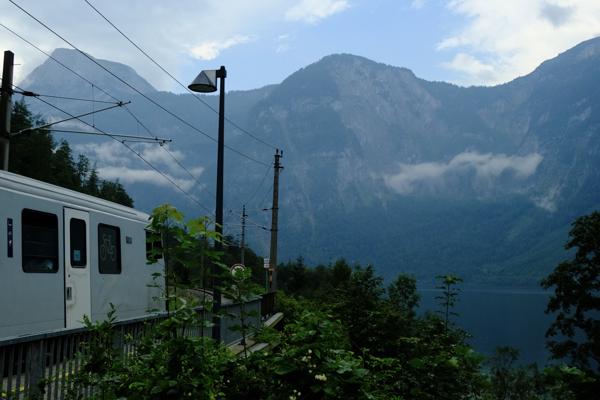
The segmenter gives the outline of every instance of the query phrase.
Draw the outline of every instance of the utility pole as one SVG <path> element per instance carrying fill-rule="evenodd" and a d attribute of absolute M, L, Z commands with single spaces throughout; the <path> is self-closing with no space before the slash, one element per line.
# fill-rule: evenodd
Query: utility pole
<path fill-rule="evenodd" d="M 240 248 L 241 246 L 241 254 L 240 258 L 241 260 L 241 264 L 244 265 L 245 259 L 245 231 L 246 219 L 247 215 L 245 209 L 245 205 L 243 205 L 242 216 L 241 222 L 242 222 L 241 243 Z"/>
<path fill-rule="evenodd" d="M 8 50 L 4 52 L 4 55 L 0 104 L 0 169 L 8 171 L 9 163 L 9 157 L 11 121 L 12 104 L 11 104 L 13 76 L 14 58 L 14 53 Z"/>
<path fill-rule="evenodd" d="M 279 182 L 279 173 L 283 168 L 280 164 L 280 160 L 282 156 L 283 152 L 278 149 L 276 149 L 274 165 L 274 175 L 273 190 L 272 211 L 271 235 L 270 248 L 270 268 L 272 272 L 271 279 L 272 279 L 271 286 L 271 291 L 274 292 L 277 290 L 277 245 L 278 223 L 278 212 Z"/>

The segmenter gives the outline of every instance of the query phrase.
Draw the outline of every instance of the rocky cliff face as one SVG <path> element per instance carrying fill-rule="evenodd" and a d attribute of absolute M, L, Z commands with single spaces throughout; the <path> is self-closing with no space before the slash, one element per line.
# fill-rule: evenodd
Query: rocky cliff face
<path fill-rule="evenodd" d="M 441 272 L 457 272 L 469 280 L 493 283 L 533 283 L 550 270 L 563 255 L 561 248 L 572 219 L 597 207 L 600 197 L 600 40 L 594 38 L 544 63 L 529 75 L 500 86 L 463 88 L 441 82 L 429 82 L 418 78 L 410 71 L 347 54 L 329 56 L 295 73 L 280 84 L 250 92 L 233 92 L 228 95 L 227 114 L 241 125 L 284 149 L 281 199 L 281 253 L 284 260 L 301 254 L 310 262 L 325 262 L 342 255 L 353 261 L 372 262 L 389 278 L 400 270 L 409 271 L 426 280 Z M 184 126 L 163 116 L 129 92 L 137 113 L 145 117 L 156 131 L 176 135 L 175 146 L 190 158 L 201 154 L 205 169 L 201 178 L 209 187 L 213 180 L 214 146 L 190 135 Z M 230 208 L 239 208 L 264 177 L 264 169 L 228 153 L 226 201 Z M 216 118 L 187 95 L 155 94 L 162 103 L 202 125 L 213 120 L 206 131 L 216 132 Z M 64 94 L 62 76 L 44 63 L 26 81 L 31 88 Z M 267 162 L 270 157 L 267 151 L 229 126 L 227 143 Z M 152 93 L 152 87 L 124 66 L 110 64 L 146 90 Z M 70 95 L 90 89 L 71 81 L 66 86 Z M 257 208 L 266 206 L 265 187 L 252 201 Z M 145 195 L 137 204 L 143 208 L 160 199 Z M 137 186 L 133 189 L 148 194 L 148 186 Z M 123 87 L 107 81 L 106 85 L 120 91 Z M 256 238 L 254 243 L 260 247 L 266 241 Z M 43 87 L 42 82 L 54 82 L 56 86 Z M 104 121 L 114 126 L 115 119 Z"/>

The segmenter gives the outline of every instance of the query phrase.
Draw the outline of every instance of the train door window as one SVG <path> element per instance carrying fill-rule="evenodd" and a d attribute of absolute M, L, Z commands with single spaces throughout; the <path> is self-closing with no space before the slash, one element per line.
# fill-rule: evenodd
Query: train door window
<path fill-rule="evenodd" d="M 29 209 L 23 209 L 21 217 L 22 235 L 22 268 L 24 272 L 31 273 L 54 273 L 58 271 L 58 220 L 57 215 Z"/>
<path fill-rule="evenodd" d="M 120 230 L 118 227 L 104 224 L 98 224 L 98 241 L 99 263 L 99 272 L 102 274 L 121 274 L 121 253 Z"/>
<path fill-rule="evenodd" d="M 87 248 L 86 250 L 87 235 L 86 222 L 80 219 L 72 218 L 70 221 L 70 260 L 72 268 L 85 268 L 87 261 Z"/>

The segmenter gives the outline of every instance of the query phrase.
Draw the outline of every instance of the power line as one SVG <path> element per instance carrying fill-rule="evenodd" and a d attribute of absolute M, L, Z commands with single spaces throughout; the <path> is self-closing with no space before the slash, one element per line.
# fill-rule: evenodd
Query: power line
<path fill-rule="evenodd" d="M 0 22 L 0 25 L 7 30 L 20 39 L 36 49 L 75 75 L 89 84 L 97 88 L 109 97 L 117 102 L 121 101 L 92 82 L 68 66 L 63 63 L 59 60 L 50 54 L 49 54 L 36 45 L 5 25 Z"/>
<path fill-rule="evenodd" d="M 162 146 L 164 144 L 173 141 L 170 139 L 162 138 L 154 137 L 156 138 L 148 137 L 136 136 L 132 135 L 120 134 L 111 133 L 110 136 L 114 138 L 119 138 L 121 142 L 149 143 L 157 143 Z M 104 136 L 104 134 L 97 132 L 86 131 L 76 130 L 69 130 L 63 129 L 53 128 L 47 130 L 51 132 L 72 133 L 88 135 L 97 135 Z M 29 131 L 33 130 L 37 128 L 33 128 L 26 130 Z"/>
<path fill-rule="evenodd" d="M 80 118 L 86 116 L 94 114 L 98 112 L 106 111 L 117 107 L 121 107 L 124 103 L 119 103 L 99 110 L 93 111 L 78 115 L 75 116 L 70 114 L 70 118 L 43 124 L 35 127 L 23 129 L 11 135 L 15 136 L 21 134 L 28 131 L 42 129 L 47 128 L 56 124 L 67 122 L 74 119 L 80 120 Z"/>
<path fill-rule="evenodd" d="M 105 104 L 112 104 L 119 105 L 119 103 L 123 103 L 120 105 L 124 105 L 126 103 L 119 102 L 104 101 L 102 100 L 88 99 L 69 97 L 53 95 L 41 94 L 30 91 L 25 90 L 23 91 L 14 91 L 14 93 L 20 94 L 24 96 L 31 97 L 42 97 L 60 99 L 65 100 L 69 100 L 85 102 L 89 102 Z"/>
<path fill-rule="evenodd" d="M 214 142 L 217 142 L 217 140 L 200 129 L 196 127 L 178 115 L 163 106 L 111 71 L 88 54 L 84 52 L 44 23 L 36 17 L 19 5 L 13 0 L 8 0 L 14 5 L 49 31 L 69 45 L 109 74 L 150 102 L 171 116 L 200 134 L 208 138 Z M 249 160 L 265 166 L 269 165 L 258 160 L 227 145 L 224 146 L 224 147 L 237 154 Z"/>
<path fill-rule="evenodd" d="M 165 152 L 174 160 L 176 164 L 186 172 L 198 185 L 203 186 L 203 185 L 198 179 L 189 169 L 185 167 L 177 157 L 170 151 L 166 147 L 162 147 Z M 153 137 L 155 136 L 145 124 L 141 122 L 139 118 L 126 106 L 124 108 L 141 127 L 147 132 L 149 136 Z M 204 189 L 210 194 L 215 197 L 214 193 L 208 189 Z"/>
<path fill-rule="evenodd" d="M 266 191 L 264 196 L 260 202 L 257 204 L 264 204 L 265 200 L 266 202 L 269 194 L 270 193 L 271 193 L 273 188 L 273 184 L 272 183 L 268 191 Z M 262 209 L 265 210 L 267 209 Z"/>
<path fill-rule="evenodd" d="M 77 119 L 82 123 L 95 129 L 102 134 L 107 136 L 120 143 L 133 153 L 139 158 L 147 165 L 162 176 L 164 178 L 196 204 L 205 210 L 211 215 L 213 215 L 208 208 L 201 203 L 192 195 L 186 191 L 182 188 L 167 175 L 161 171 L 144 158 L 141 154 L 123 141 L 118 140 L 117 138 L 110 134 L 97 127 L 92 125 L 81 119 Z M 69 116 L 74 117 L 73 115 L 57 106 L 54 105 L 40 98 L 36 98 L 36 99 L 59 111 L 64 113 Z"/>
<path fill-rule="evenodd" d="M 0 22 L 0 26 L 1 26 L 20 39 L 48 57 L 64 68 L 92 86 L 96 88 L 109 97 L 115 100 L 116 104 L 120 103 L 135 120 L 146 129 L 149 134 L 154 138 L 156 138 L 135 115 L 126 105 L 126 104 L 103 89 L 50 54 L 46 52 L 36 45 L 5 25 Z M 110 137 L 125 146 L 155 170 L 178 188 L 183 193 L 202 208 L 209 212 L 211 215 L 215 216 L 207 207 L 197 201 L 193 196 L 186 192 L 164 174 L 152 165 L 139 154 L 129 146 L 124 143 L 124 141 L 120 141 L 114 137 Z M 186 172 L 192 176 L 195 182 L 200 184 L 194 176 L 164 147 L 161 147 L 176 160 L 176 161 Z M 33 96 L 38 100 L 68 115 L 72 115 L 56 106 L 39 98 L 38 96 Z M 111 136 L 98 128 L 85 122 L 80 120 L 80 121 L 104 134 Z M 12 85 L 23 93 L 28 92 L 23 89 L 15 85 Z M 22 8 L 14 3 L 13 4 L 22 9 Z M 53 97 L 48 95 L 47 95 L 44 97 Z M 54 97 L 59 98 L 59 96 L 55 96 Z"/>
<path fill-rule="evenodd" d="M 58 64 L 92 86 L 96 88 L 109 97 L 115 100 L 116 104 L 121 101 L 106 91 L 59 60 L 19 34 L 0 22 L 0 26 L 1 26 L 20 39 L 51 59 Z M 194 175 L 166 148 L 162 147 L 167 153 L 197 184 L 202 185 Z M 123 107 L 138 124 L 142 126 L 151 137 L 156 137 L 125 104 Z M 76 100 L 73 98 L 45 95 L 37 95 L 39 96 L 61 98 L 63 99 Z M 214 196 L 209 189 L 204 189 L 207 191 L 214 197 Z M 22 94 L 30 93 L 27 91 L 21 91 Z M 104 103 L 104 101 L 95 100 L 95 102 Z M 111 103 L 110 101 L 105 103 Z"/>
<path fill-rule="evenodd" d="M 271 169 L 271 166 L 270 166 L 268 167 L 267 167 L 264 175 L 262 179 L 259 184 L 254 191 L 247 201 L 243 204 L 250 205 L 252 201 L 256 195 L 259 191 L 265 181 L 266 178 Z"/>
<path fill-rule="evenodd" d="M 89 6 L 109 24 L 137 49 L 153 63 L 173 80 L 180 86 L 189 93 L 197 100 L 214 112 L 218 114 L 217 110 L 197 95 L 191 91 L 188 87 L 183 84 L 152 57 L 131 39 L 102 13 L 93 5 L 88 0 L 84 0 Z M 260 143 L 273 149 L 277 149 L 275 146 L 259 138 L 226 117 L 225 120 L 240 131 L 244 133 Z"/>

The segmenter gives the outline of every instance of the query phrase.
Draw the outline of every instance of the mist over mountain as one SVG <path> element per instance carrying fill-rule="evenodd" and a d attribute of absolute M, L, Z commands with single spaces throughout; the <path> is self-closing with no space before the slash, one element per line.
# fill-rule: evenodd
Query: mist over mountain
<path fill-rule="evenodd" d="M 403 270 L 427 283 L 440 273 L 456 273 L 472 284 L 535 284 L 565 256 L 563 248 L 571 220 L 598 207 L 600 196 L 600 39 L 592 39 L 542 64 L 533 73 L 497 87 L 464 87 L 419 79 L 410 70 L 377 63 L 355 55 L 341 54 L 329 56 L 294 73 L 278 85 L 227 94 L 226 115 L 233 121 L 284 151 L 280 199 L 280 262 L 302 255 L 308 263 L 327 262 L 342 256 L 351 262 L 372 263 L 387 278 Z M 59 49 L 53 55 L 119 99 L 133 101 L 129 108 L 140 119 L 148 131 L 122 109 L 103 113 L 86 120 L 111 132 L 148 134 L 174 138 L 171 151 L 195 176 L 183 172 L 163 150 L 154 145 L 142 146 L 139 151 L 209 208 L 213 209 L 216 143 L 157 108 L 74 51 Z M 170 186 L 157 186 L 157 176 L 118 143 L 102 138 L 69 136 L 76 149 L 89 155 L 108 179 L 120 178 L 134 198 L 137 207 L 146 210 L 167 200 L 183 208 L 189 216 L 205 213 Z M 268 214 L 258 210 L 269 207 L 271 175 L 267 168 L 227 150 L 226 154 L 225 199 L 227 210 L 237 210 L 246 204 L 255 223 L 268 226 Z M 189 95 L 156 91 L 129 67 L 103 60 L 102 64 L 153 99 L 213 137 L 217 135 L 217 115 Z M 39 93 L 90 98 L 91 86 L 48 59 L 20 84 Z M 226 144 L 270 165 L 273 152 L 230 125 L 226 125 Z M 61 118 L 58 112 L 32 100 L 29 105 L 47 118 Z M 74 113 L 89 110 L 91 105 L 65 101 L 54 103 Z M 256 229 L 251 242 L 261 252 L 268 242 L 263 230 Z M 236 213 L 226 212 L 226 232 L 238 233 Z M 200 96 L 216 109 L 216 96 Z"/>

